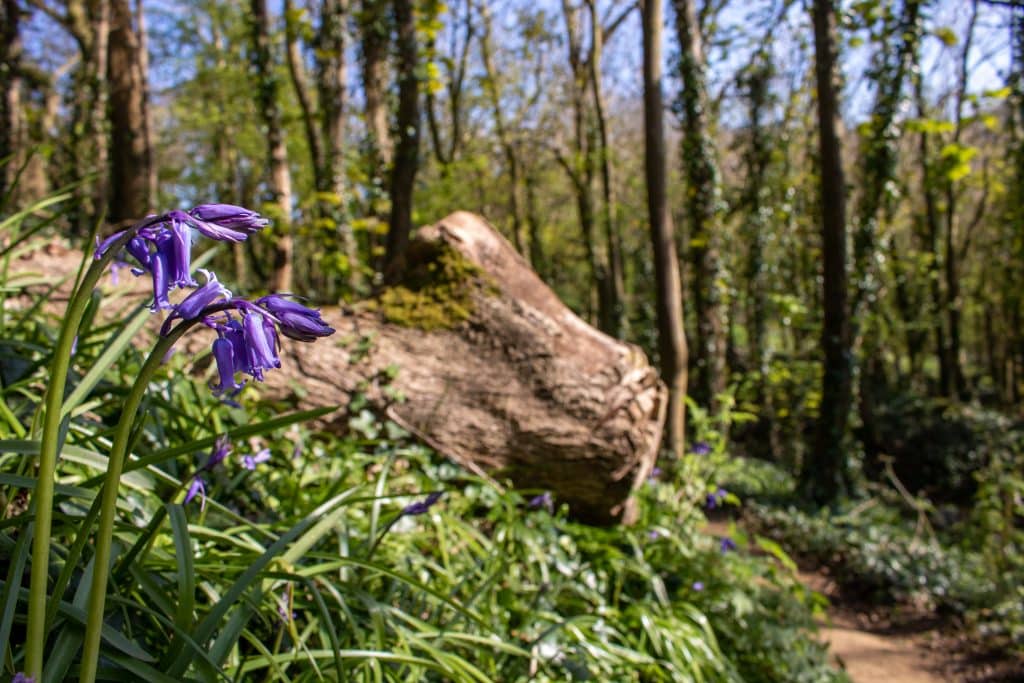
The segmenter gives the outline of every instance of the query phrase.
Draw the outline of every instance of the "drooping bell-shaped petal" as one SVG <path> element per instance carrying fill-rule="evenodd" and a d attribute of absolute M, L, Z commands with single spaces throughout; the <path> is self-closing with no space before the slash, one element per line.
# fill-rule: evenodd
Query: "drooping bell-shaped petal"
<path fill-rule="evenodd" d="M 168 309 L 172 307 L 168 297 L 169 289 L 168 274 L 169 268 L 166 255 L 159 251 L 152 255 L 150 266 L 153 280 L 154 302 L 152 308 L 154 312 L 161 309 Z"/>
<path fill-rule="evenodd" d="M 171 266 L 170 280 L 176 287 L 189 287 L 197 284 L 191 274 L 191 230 L 186 224 L 173 220 L 166 245 L 169 251 L 169 262 Z"/>
<path fill-rule="evenodd" d="M 219 384 L 211 386 L 211 390 L 217 395 L 240 390 L 245 385 L 235 382 L 235 373 L 243 369 L 236 364 L 233 346 L 230 340 L 220 337 L 213 342 L 212 351 L 217 364 L 219 379 Z"/>
<path fill-rule="evenodd" d="M 185 505 L 193 500 L 197 495 L 200 496 L 200 501 L 201 509 L 205 509 L 206 493 L 205 483 L 201 477 L 195 476 L 186 494 L 184 501 Z"/>
<path fill-rule="evenodd" d="M 96 247 L 94 257 L 97 261 L 102 258 L 110 248 L 112 244 L 126 234 L 127 230 L 123 230 L 113 234 L 101 241 L 97 236 Z"/>
<path fill-rule="evenodd" d="M 176 319 L 189 320 L 205 316 L 207 307 L 214 303 L 219 299 L 231 297 L 231 292 L 224 287 L 217 279 L 215 274 L 201 268 L 199 272 L 203 273 L 207 280 L 205 284 L 197 288 L 180 303 L 174 306 L 174 312 L 164 323 L 161 329 L 161 334 L 165 335 L 169 332 L 172 322 Z"/>
<path fill-rule="evenodd" d="M 318 309 L 311 309 L 301 304 L 290 300 L 279 294 L 272 294 L 257 300 L 256 304 L 264 308 L 274 316 L 278 322 L 280 332 L 285 336 L 299 341 L 308 342 L 333 334 L 335 330 L 324 322 Z"/>
<path fill-rule="evenodd" d="M 129 241 L 126 247 L 127 251 L 136 259 L 145 271 L 151 270 L 151 256 L 148 241 L 141 237 L 136 236 Z"/>
<path fill-rule="evenodd" d="M 269 225 L 269 221 L 256 212 L 239 206 L 227 204 L 205 204 L 194 207 L 189 213 L 194 219 L 234 231 L 241 232 L 247 235 L 258 231 Z"/>
<path fill-rule="evenodd" d="M 243 325 L 245 340 L 246 357 L 249 366 L 248 371 L 259 381 L 263 381 L 263 370 L 281 367 L 281 363 L 274 349 L 273 333 L 268 333 L 264 317 L 258 313 L 245 313 L 243 320 Z"/>

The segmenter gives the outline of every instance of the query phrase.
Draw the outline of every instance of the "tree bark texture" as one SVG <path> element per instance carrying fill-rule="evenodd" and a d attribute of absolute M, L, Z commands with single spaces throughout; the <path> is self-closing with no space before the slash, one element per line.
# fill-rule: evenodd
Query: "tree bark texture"
<path fill-rule="evenodd" d="M 113 223 L 141 219 L 154 208 L 154 199 L 151 195 L 153 168 L 147 121 L 147 75 L 144 71 L 142 44 L 134 23 L 132 8 L 127 0 L 111 0 L 107 71 L 109 93 L 110 149 L 110 189 L 108 219 Z"/>
<path fill-rule="evenodd" d="M 819 503 L 832 502 L 847 489 L 845 441 L 852 396 L 850 329 L 848 316 L 845 191 L 839 134 L 836 70 L 835 6 L 833 0 L 815 0 L 812 11 L 815 45 L 815 68 L 819 138 L 821 210 L 822 214 L 823 289 L 824 316 L 822 334 L 824 357 L 822 394 L 813 453 L 803 467 L 800 477 L 805 490 Z"/>
<path fill-rule="evenodd" d="M 520 488 L 552 491 L 581 520 L 604 524 L 629 520 L 628 495 L 646 480 L 656 458 L 666 403 L 666 389 L 640 350 L 596 331 L 573 314 L 531 269 L 505 238 L 478 216 L 461 211 L 419 231 L 409 246 L 406 272 L 413 283 L 430 274 L 443 250 L 453 250 L 482 273 L 473 288 L 471 317 L 449 329 L 426 330 L 389 323 L 382 304 L 339 313 L 327 310 L 325 317 L 347 344 L 292 344 L 285 340 L 284 370 L 267 374 L 267 392 L 282 397 L 291 393 L 297 375 L 303 378 L 303 406 L 347 404 L 351 395 L 360 390 L 375 407 L 443 453 L 474 470 L 485 470 L 510 479 Z M 335 413 L 327 428 L 347 430 L 348 413 Z M 394 365 L 400 369 L 389 383 L 385 370 Z"/>
<path fill-rule="evenodd" d="M 417 65 L 418 54 L 414 2 L 410 0 L 393 0 L 393 8 L 397 33 L 398 77 L 399 85 L 397 123 L 398 136 L 391 176 L 391 209 L 386 247 L 385 279 L 392 280 L 399 278 L 405 267 L 405 256 L 413 226 L 412 219 L 412 207 L 414 184 L 419 163 L 420 121 L 419 97 L 420 93 Z"/>
<path fill-rule="evenodd" d="M 709 137 L 704 55 L 694 0 L 675 0 L 676 29 L 680 46 L 679 73 L 683 86 L 680 96 L 683 129 L 682 148 L 682 163 L 686 186 L 686 214 L 690 227 L 688 248 L 692 265 L 693 287 L 692 296 L 697 325 L 695 362 L 696 380 L 693 392 L 696 400 L 713 408 L 718 395 L 725 391 L 727 379 L 725 326 L 719 284 L 718 227 L 718 170 L 713 157 L 712 143 Z"/>
<path fill-rule="evenodd" d="M 277 208 L 274 227 L 275 237 L 271 290 L 287 292 L 292 290 L 294 248 L 291 221 L 292 191 L 291 180 L 280 110 L 278 102 L 278 82 L 273 70 L 270 35 L 270 22 L 265 0 L 251 0 L 251 15 L 252 60 L 257 82 L 257 101 L 266 135 L 272 199 Z"/>
<path fill-rule="evenodd" d="M 20 30 L 21 9 L 17 0 L 4 0 L 0 5 L 0 71 L 0 133 L 0 159 L 10 158 L 0 171 L 0 199 L 4 196 L 10 187 L 18 170 L 23 162 L 23 151 L 24 144 L 22 139 L 23 123 L 21 95 L 22 90 L 21 59 L 23 48 Z"/>
<path fill-rule="evenodd" d="M 647 188 L 648 217 L 651 233 L 654 261 L 658 331 L 659 364 L 662 378 L 668 388 L 666 423 L 670 451 L 677 459 L 683 456 L 685 442 L 685 401 L 687 377 L 687 353 L 683 322 L 682 295 L 678 261 L 666 194 L 666 154 L 664 136 L 664 109 L 662 89 L 662 38 L 663 8 L 661 0 L 644 0 L 642 6 L 642 24 L 644 93 L 645 169 Z"/>

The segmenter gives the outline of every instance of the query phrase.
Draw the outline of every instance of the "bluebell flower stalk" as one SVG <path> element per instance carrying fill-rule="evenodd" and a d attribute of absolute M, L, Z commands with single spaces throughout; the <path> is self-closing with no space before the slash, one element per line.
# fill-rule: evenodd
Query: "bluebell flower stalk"
<path fill-rule="evenodd" d="M 190 257 L 191 227 L 215 239 L 238 241 L 267 225 L 267 221 L 254 212 L 228 205 L 205 205 L 186 212 L 170 212 L 161 216 L 152 216 L 126 230 L 114 234 L 97 244 L 93 261 L 70 297 L 51 360 L 48 389 L 45 396 L 39 460 L 39 470 L 32 503 L 35 514 L 26 634 L 26 677 L 41 681 L 47 638 L 48 573 L 53 512 L 54 483 L 60 438 L 59 432 L 61 411 L 70 363 L 78 330 L 94 289 L 108 266 L 125 249 L 136 258 L 141 268 L 135 269 L 136 274 L 151 272 L 154 280 L 154 308 L 167 305 L 166 292 L 172 286 L 191 286 Z"/>
<path fill-rule="evenodd" d="M 61 406 L 64 396 L 68 372 L 78 330 L 94 289 L 116 253 L 128 243 L 131 234 L 121 233 L 105 243 L 109 251 L 90 264 L 77 289 L 71 294 L 51 360 L 48 386 L 44 401 L 44 415 L 41 437 L 38 475 L 32 503 L 35 511 L 26 639 L 26 673 L 29 677 L 41 680 L 47 631 L 47 619 L 48 575 L 55 481 L 55 474 L 60 436 Z"/>

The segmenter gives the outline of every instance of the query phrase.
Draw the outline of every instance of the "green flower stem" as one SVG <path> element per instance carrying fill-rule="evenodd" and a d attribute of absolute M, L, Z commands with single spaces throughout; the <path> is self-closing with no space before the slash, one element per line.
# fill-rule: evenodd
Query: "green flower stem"
<path fill-rule="evenodd" d="M 52 523 L 55 473 L 60 437 L 61 410 L 73 346 L 82 318 L 91 298 L 92 291 L 114 256 L 132 236 L 128 234 L 112 245 L 101 259 L 93 261 L 79 285 L 71 295 L 51 362 L 48 388 L 45 400 L 44 421 L 41 439 L 38 476 L 33 502 L 36 514 L 33 540 L 26 647 L 26 673 L 41 681 L 47 635 L 46 622 L 46 605 L 48 594 L 49 558 Z"/>
<path fill-rule="evenodd" d="M 102 499 L 99 525 L 95 542 L 93 575 L 89 595 L 83 655 L 79 683 L 93 683 L 96 678 L 107 588 L 117 500 L 120 480 L 127 454 L 127 449 L 138 408 L 149 385 L 174 343 L 190 328 L 201 321 L 194 319 L 179 324 L 164 337 L 160 337 L 141 369 L 124 403 L 109 455 L 107 472 L 102 489 Z"/>

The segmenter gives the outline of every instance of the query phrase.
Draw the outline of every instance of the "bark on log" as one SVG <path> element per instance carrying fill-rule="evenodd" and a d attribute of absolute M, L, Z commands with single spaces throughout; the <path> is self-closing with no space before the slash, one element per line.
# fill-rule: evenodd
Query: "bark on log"
<path fill-rule="evenodd" d="M 288 391 L 295 372 L 301 375 L 305 393 L 300 405 L 346 404 L 359 386 L 372 404 L 435 448 L 463 465 L 475 466 L 511 479 L 517 487 L 550 490 L 557 499 L 568 503 L 575 518 L 600 525 L 630 520 L 629 494 L 650 475 L 660 442 L 666 397 L 664 385 L 639 349 L 602 334 L 574 315 L 493 227 L 474 214 L 458 212 L 431 226 L 420 229 L 409 250 L 410 279 L 438 270 L 438 258 L 449 248 L 480 269 L 481 274 L 472 292 L 469 318 L 447 329 L 424 330 L 388 322 L 386 306 L 376 305 L 343 312 L 325 311 L 325 317 L 350 344 L 287 344 L 284 366 L 296 368 L 293 372 L 268 373 L 268 390 L 279 395 Z M 400 368 L 386 391 L 382 378 L 390 365 Z M 373 339 L 366 354 L 354 351 L 364 339 Z M 344 429 L 348 418 L 344 416 L 327 428 Z M 404 402 L 394 401 L 395 390 L 406 397 Z"/>

